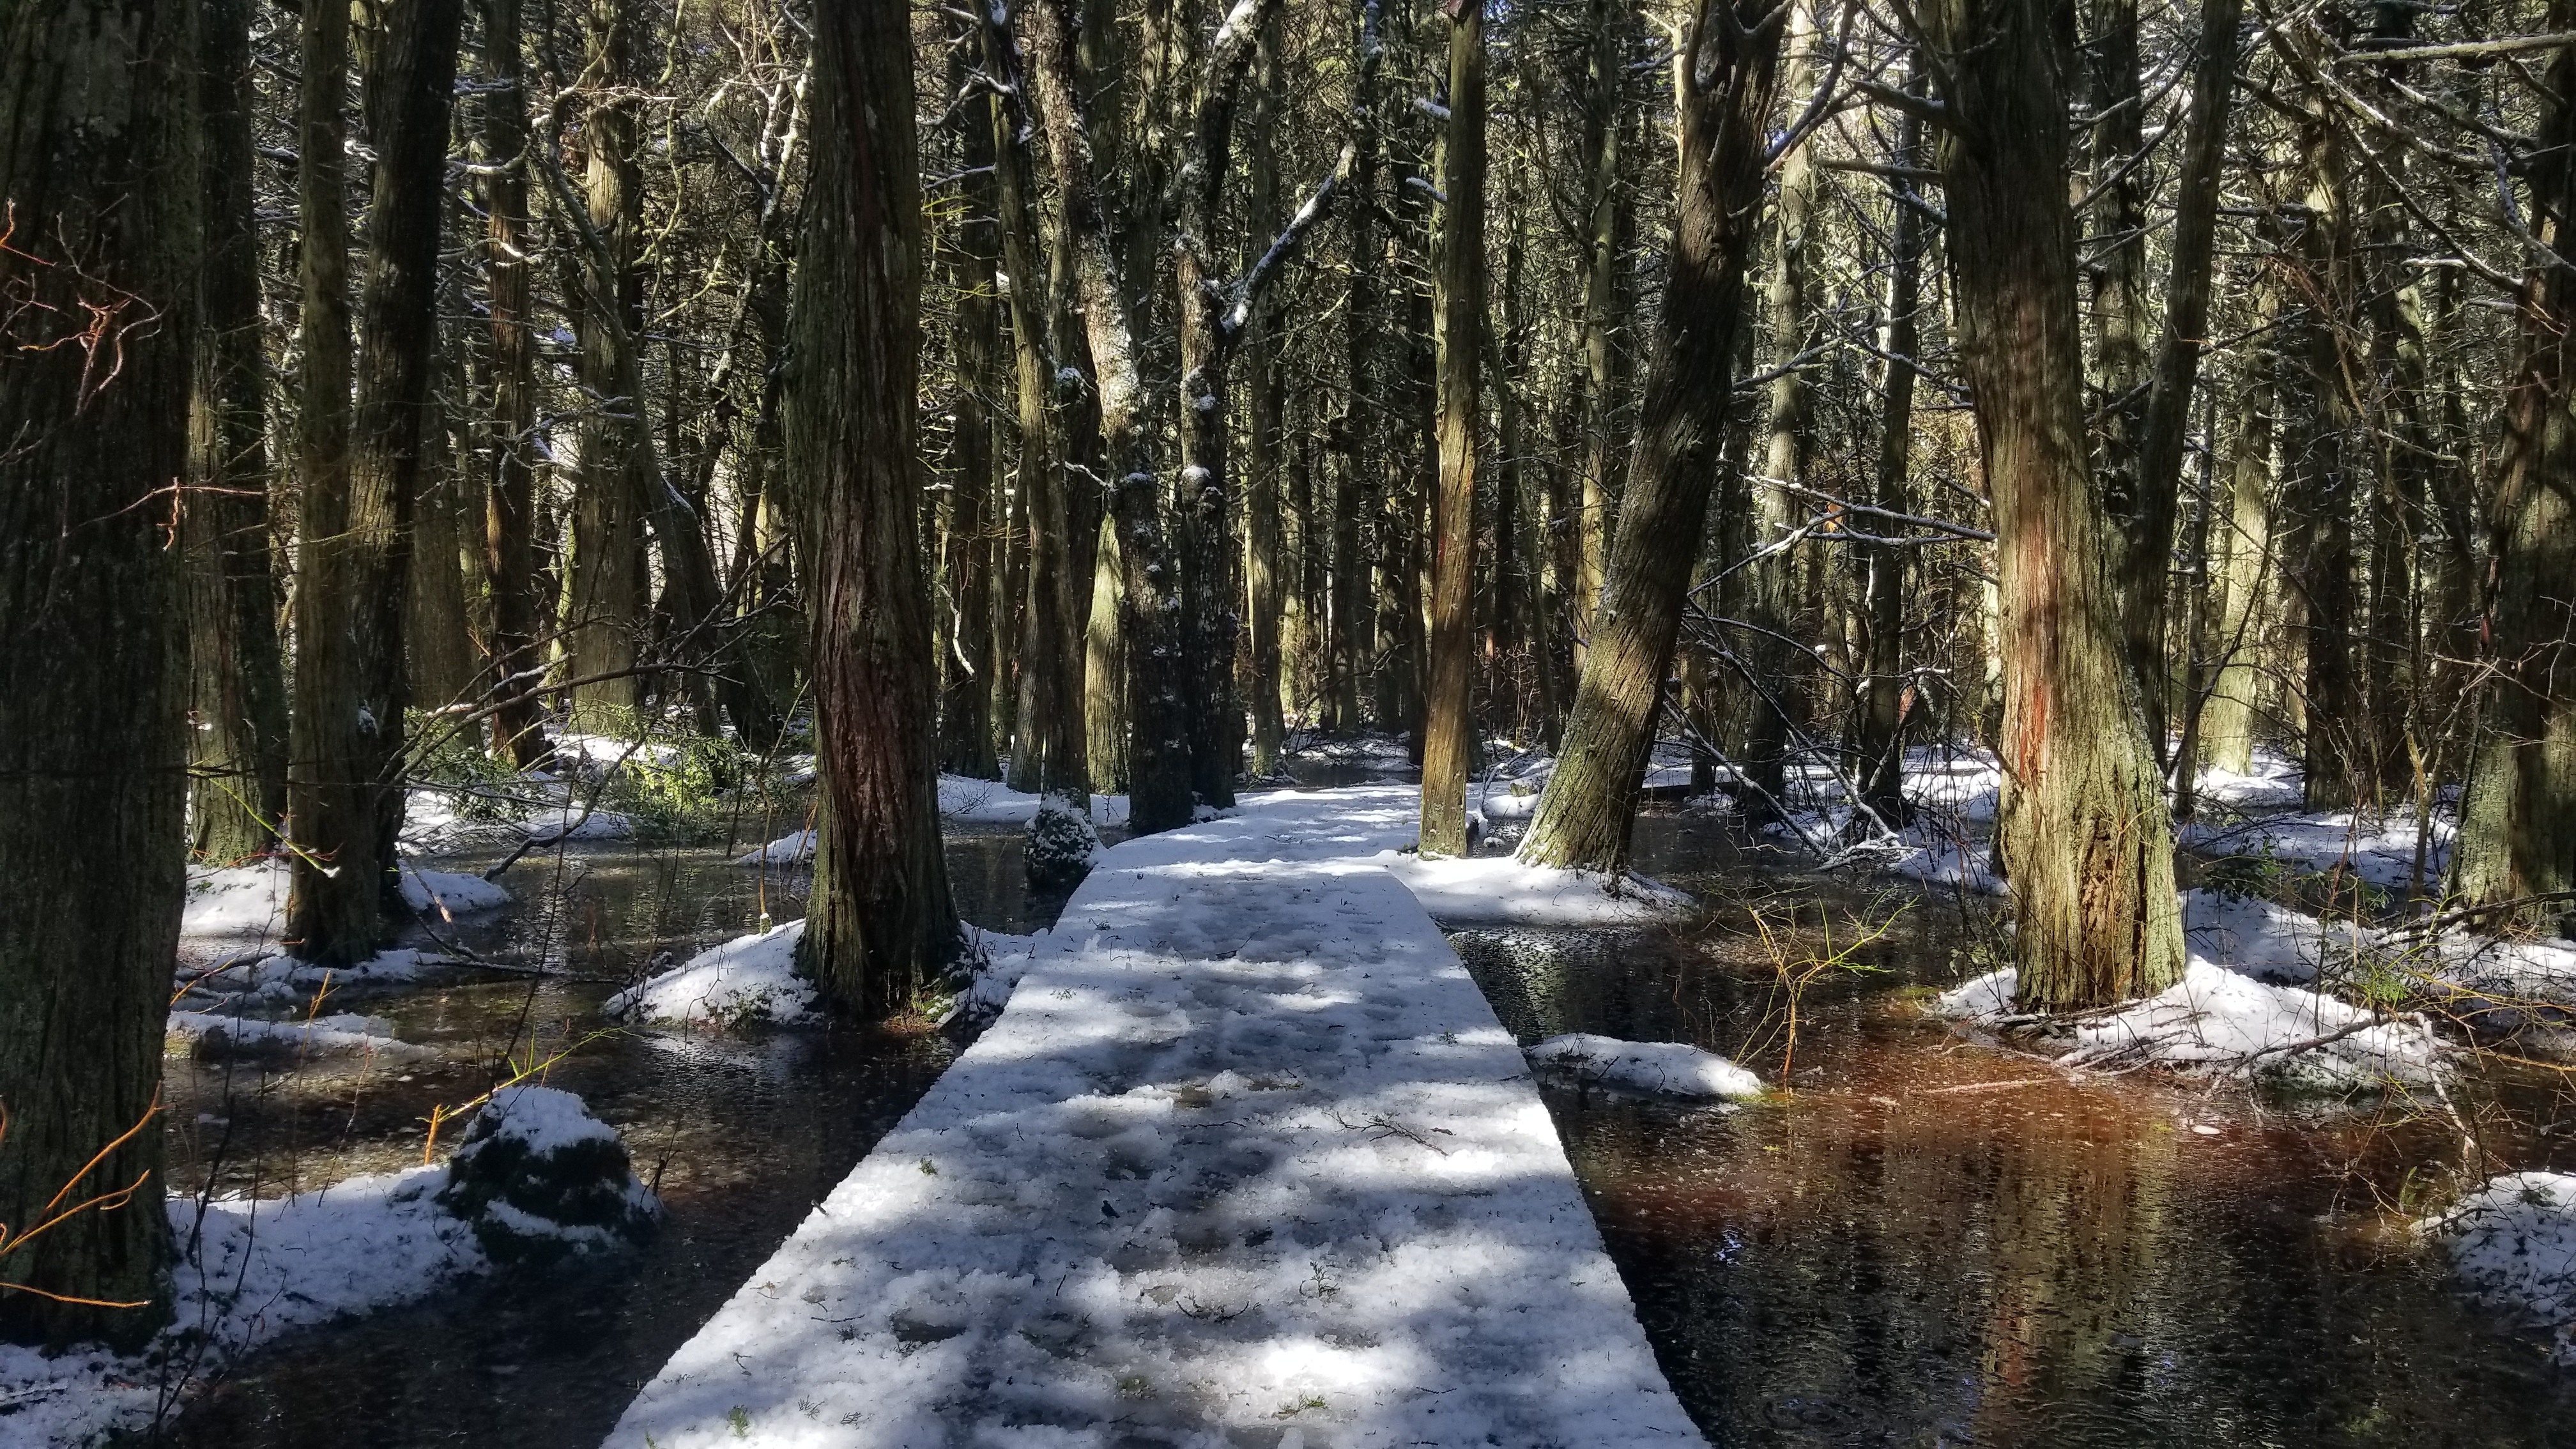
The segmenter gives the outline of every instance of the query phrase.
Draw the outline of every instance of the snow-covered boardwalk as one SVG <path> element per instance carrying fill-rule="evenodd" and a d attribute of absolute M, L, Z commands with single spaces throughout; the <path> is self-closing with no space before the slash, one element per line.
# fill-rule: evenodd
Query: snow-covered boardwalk
<path fill-rule="evenodd" d="M 1358 1449 L 1362 1446 L 1664 1446 L 1702 1443 L 1657 1368 L 1521 1056 L 1421 905 L 1373 855 L 1411 839 L 1415 796 L 1404 787 L 1251 797 L 1234 817 L 1113 848 L 1067 907 L 1000 1018 L 644 1391 L 607 1441 L 617 1449 L 770 1445 L 984 1449 Z"/>

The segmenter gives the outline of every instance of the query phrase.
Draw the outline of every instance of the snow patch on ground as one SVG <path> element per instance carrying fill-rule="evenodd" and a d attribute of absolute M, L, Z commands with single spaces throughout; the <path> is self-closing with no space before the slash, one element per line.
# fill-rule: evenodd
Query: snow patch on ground
<path fill-rule="evenodd" d="M 2558 1362 L 2576 1365 L 2576 1175 L 2536 1171 L 2495 1176 L 2453 1208 L 2423 1224 L 2447 1250 L 2457 1275 L 2480 1304 L 2511 1316 L 2518 1326 L 2550 1334 Z"/>
<path fill-rule="evenodd" d="M 2424 1083 L 2440 1069 L 2443 1044 L 2421 1021 L 2380 1016 L 2313 989 L 2269 985 L 2236 971 L 2193 957 L 2182 980 L 2159 994 L 2107 1012 L 2069 1018 L 2064 1024 L 2074 1049 L 2059 1059 L 2062 1065 L 2099 1067 L 2154 1062 L 2193 1071 L 2249 1074 L 2302 1090 L 2341 1091 L 2391 1083 Z M 1972 1025 L 1995 1023 L 2016 1013 L 2017 972 L 2005 967 L 1940 995 L 1933 1010 Z"/>
<path fill-rule="evenodd" d="M 427 1049 L 395 1039 L 391 1021 L 347 1012 L 288 1021 L 271 1021 L 230 1014 L 179 1010 L 168 1014 L 166 1033 L 209 1052 L 238 1051 L 307 1054 L 376 1054 L 399 1057 L 425 1055 Z"/>
<path fill-rule="evenodd" d="M 2406 887 L 2412 880 L 2420 819 L 2411 811 L 2377 818 L 2344 810 L 2266 815 L 2232 825 L 2195 821 L 2178 828 L 2178 841 L 2182 846 L 2207 853 L 2266 856 L 2308 872 L 2341 871 L 2380 887 Z M 2424 869 L 2426 883 L 2438 883 L 2446 867 L 2456 829 L 2455 817 L 2438 808 L 2431 823 Z"/>
<path fill-rule="evenodd" d="M 1036 817 L 1043 796 L 1013 791 L 998 782 L 942 774 L 939 783 L 939 807 L 942 818 L 953 823 L 1027 825 Z M 737 857 L 734 863 L 743 866 L 809 864 L 815 849 L 815 831 L 801 828 Z M 1091 822 L 1098 827 L 1123 826 L 1129 817 L 1126 795 L 1092 795 Z"/>
<path fill-rule="evenodd" d="M 456 787 L 416 787 L 408 792 L 400 842 L 406 848 L 427 855 L 447 855 L 494 846 L 512 847 L 531 837 L 545 841 L 590 842 L 631 839 L 636 829 L 632 818 L 619 812 L 584 808 L 591 791 L 577 791 L 554 774 L 536 770 L 498 783 Z"/>
<path fill-rule="evenodd" d="M 1574 1070 L 1586 1079 L 1646 1092 L 1695 1097 L 1753 1097 L 1765 1089 L 1757 1075 L 1726 1058 L 1685 1043 L 1637 1043 L 1594 1034 L 1576 1033 L 1547 1038 L 1526 1050 L 1530 1060 Z"/>
<path fill-rule="evenodd" d="M 612 996 L 602 1007 L 605 1015 L 687 1028 L 736 1029 L 755 1022 L 780 1024 L 804 1020 L 813 1012 L 817 998 L 813 982 L 794 971 L 795 953 L 806 924 L 800 918 L 764 932 L 738 937 L 694 956 L 679 967 Z"/>
<path fill-rule="evenodd" d="M 1578 926 L 1632 924 L 1668 919 L 1694 905 L 1689 895 L 1639 875 L 1610 876 L 1525 863 L 1512 856 L 1426 857 L 1389 851 L 1378 860 L 1411 891 L 1433 918 L 1445 924 L 1485 924 Z"/>
<path fill-rule="evenodd" d="M 216 1198 L 175 1198 L 167 1206 L 183 1256 L 174 1274 L 176 1319 L 151 1353 L 134 1359 L 75 1352 L 50 1360 L 31 1349 L 0 1345 L 0 1406 L 8 1444 L 67 1448 L 149 1421 L 161 1398 L 162 1382 L 154 1357 L 188 1358 L 182 1335 L 203 1335 L 207 1348 L 192 1370 L 201 1377 L 286 1330 L 410 1301 L 487 1265 L 470 1227 L 437 1206 L 433 1196 L 447 1179 L 447 1168 L 434 1165 L 356 1179 L 285 1199 Z"/>
<path fill-rule="evenodd" d="M 183 965 L 204 966 L 245 955 L 264 955 L 280 949 L 292 870 L 285 860 L 269 859 L 247 865 L 227 867 L 190 866 L 181 926 L 179 958 Z M 506 890 L 477 876 L 425 869 L 406 859 L 397 864 L 404 899 L 416 910 L 440 909 L 447 917 L 496 908 L 511 900 Z"/>
<path fill-rule="evenodd" d="M 1520 1054 L 1422 907 L 1377 858 L 1413 833 L 1416 791 L 1369 788 L 1248 797 L 1237 815 L 1124 843 L 1108 851 L 1044 939 L 1001 1017 L 644 1391 L 609 1441 L 687 1449 L 796 1444 L 1102 1446 L 1118 1434 L 1178 1445 L 1696 1445 L 1702 1442 L 1660 1376 Z"/>

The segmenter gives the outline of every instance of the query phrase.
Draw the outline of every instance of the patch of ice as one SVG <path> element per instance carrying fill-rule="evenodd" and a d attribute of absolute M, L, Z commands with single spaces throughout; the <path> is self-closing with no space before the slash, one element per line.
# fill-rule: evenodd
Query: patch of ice
<path fill-rule="evenodd" d="M 2550 1334 L 2558 1362 L 2576 1365 L 2576 1175 L 2532 1170 L 2494 1176 L 2450 1210 L 2426 1220 L 2424 1226 L 2447 1249 L 2456 1273 L 2480 1304 L 2513 1316 L 2518 1326 Z"/>
<path fill-rule="evenodd" d="M 1636 1043 L 1594 1034 L 1574 1033 L 1547 1038 L 1526 1050 L 1531 1060 L 1573 1069 L 1587 1079 L 1652 1093 L 1698 1097 L 1752 1097 L 1764 1091 L 1759 1076 L 1724 1057 L 1684 1043 Z"/>
<path fill-rule="evenodd" d="M 614 995 L 602 1006 L 606 1015 L 679 1026 L 735 1028 L 754 1022 L 786 1023 L 806 1019 L 816 1005 L 814 983 L 794 971 L 795 952 L 805 924 L 799 920 L 725 942 L 696 956 L 679 967 Z"/>

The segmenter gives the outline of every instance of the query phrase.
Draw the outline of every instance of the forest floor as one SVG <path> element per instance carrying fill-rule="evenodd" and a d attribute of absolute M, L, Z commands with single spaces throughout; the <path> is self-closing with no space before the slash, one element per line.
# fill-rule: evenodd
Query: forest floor
<path fill-rule="evenodd" d="M 1006 1011 L 638 1398 L 611 1442 L 681 1446 L 768 1442 L 1092 1444 L 1121 1429 L 1167 1443 L 1671 1444 L 1700 1441 L 1653 1360 L 1521 1053 L 1399 872 L 1419 801 L 1407 786 L 1254 796 L 1226 818 L 1110 848 L 1037 947 Z M 1587 920 L 1628 908 L 1592 883 L 1545 882 L 1559 907 Z M 1453 868 L 1444 889 L 1542 915 L 1517 877 L 1466 890 Z"/>

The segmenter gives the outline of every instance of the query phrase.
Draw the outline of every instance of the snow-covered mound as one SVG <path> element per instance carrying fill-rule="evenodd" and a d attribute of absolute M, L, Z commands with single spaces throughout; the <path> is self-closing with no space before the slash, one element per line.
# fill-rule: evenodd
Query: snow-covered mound
<path fill-rule="evenodd" d="M 2425 1227 L 2446 1247 L 2458 1276 L 2481 1304 L 2514 1317 L 2519 1325 L 2550 1334 L 2559 1363 L 2576 1364 L 2576 1175 L 2534 1171 L 2494 1176 L 2451 1210 L 2426 1221 Z"/>
<path fill-rule="evenodd" d="M 292 1329 L 417 1299 L 456 1277 L 482 1271 L 488 1262 L 468 1225 L 439 1207 L 433 1195 L 446 1178 L 446 1168 L 434 1165 L 354 1179 L 285 1199 L 213 1198 L 175 1197 L 167 1205 L 182 1256 L 173 1273 L 175 1320 L 152 1352 L 187 1359 L 189 1338 L 202 1338 L 196 1373 L 209 1377 L 242 1352 Z M 0 1345 L 0 1441 L 29 1448 L 71 1449 L 116 1429 L 148 1422 L 160 1402 L 162 1373 L 144 1360 L 77 1352 L 49 1358 L 34 1349 Z"/>
<path fill-rule="evenodd" d="M 393 1038 L 393 1024 L 382 1018 L 343 1013 L 281 1021 L 263 1020 L 232 1014 L 179 1010 L 170 1012 L 165 1029 L 169 1036 L 190 1042 L 197 1051 L 212 1058 L 235 1054 L 289 1056 L 340 1054 L 373 1054 L 391 1056 L 419 1056 L 427 1049 Z"/>
<path fill-rule="evenodd" d="M 656 1197 L 631 1173 L 628 1152 L 615 1130 L 593 1116 L 579 1096 L 559 1089 L 525 1083 L 499 1090 L 477 1115 L 449 1166 L 448 1183 L 437 1199 L 444 1208 L 472 1224 L 487 1253 L 501 1262 L 549 1261 L 567 1253 L 586 1254 L 642 1238 L 661 1209 Z"/>
<path fill-rule="evenodd" d="M 1572 1069 L 1587 1079 L 1647 1092 L 1696 1097 L 1752 1097 L 1765 1090 L 1757 1075 L 1726 1058 L 1684 1043 L 1637 1043 L 1594 1034 L 1576 1033 L 1547 1038 L 1526 1050 L 1531 1061 Z"/>
<path fill-rule="evenodd" d="M 796 949 L 805 927 L 801 918 L 759 933 L 739 937 L 694 956 L 683 965 L 616 994 L 602 1008 L 609 1016 L 683 1027 L 738 1028 L 758 1022 L 785 1023 L 806 1019 L 814 1009 L 817 995 L 812 981 L 794 971 Z"/>
<path fill-rule="evenodd" d="M 190 866 L 181 926 L 180 960 L 201 966 L 245 954 L 264 954 L 281 949 L 292 867 L 285 860 L 269 859 L 247 865 L 228 867 Z M 398 862 L 399 882 L 405 900 L 414 910 L 439 912 L 445 919 L 508 904 L 508 891 L 477 876 L 426 869 L 407 859 Z"/>
<path fill-rule="evenodd" d="M 2073 1051 L 2059 1060 L 2066 1065 L 2100 1066 L 2154 1062 L 2196 1071 L 2251 1074 L 2290 1087 L 2333 1092 L 2392 1082 L 2425 1082 L 2440 1068 L 2441 1043 L 2419 1020 L 2380 1016 L 2313 989 L 2272 985 L 2194 957 L 2181 980 L 2164 992 L 2110 1012 L 2070 1018 Z M 1935 1011 L 1974 1025 L 2013 1015 L 2018 973 L 2007 967 L 1971 981 L 1937 998 Z"/>
<path fill-rule="evenodd" d="M 1024 847 L 1024 861 L 1028 882 L 1041 887 L 1071 886 L 1080 882 L 1100 852 L 1100 839 L 1090 823 L 1071 800 L 1053 796 L 1045 798 L 1030 824 Z"/>
<path fill-rule="evenodd" d="M 399 881 L 405 901 L 416 911 L 437 910 L 443 919 L 452 919 L 456 915 L 498 908 L 512 899 L 504 888 L 477 875 L 427 870 L 406 859 L 399 864 Z"/>
<path fill-rule="evenodd" d="M 1409 889 L 1434 919 L 1444 924 L 1489 924 L 1570 926 L 1632 924 L 1668 919 L 1693 907 L 1692 897 L 1640 875 L 1613 876 L 1528 864 L 1510 856 L 1424 858 L 1417 854 L 1387 851 L 1376 858 Z"/>

